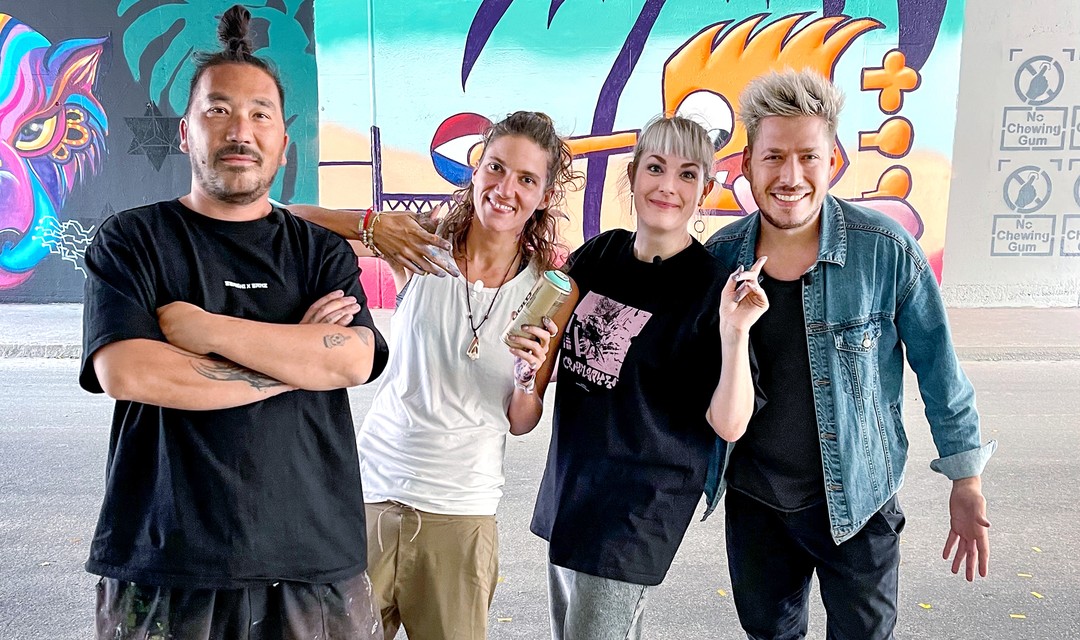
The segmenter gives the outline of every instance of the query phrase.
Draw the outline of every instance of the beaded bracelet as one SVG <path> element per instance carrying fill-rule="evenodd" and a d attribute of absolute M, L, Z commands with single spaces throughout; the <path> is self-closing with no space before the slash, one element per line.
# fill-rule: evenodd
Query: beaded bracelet
<path fill-rule="evenodd" d="M 369 249 L 376 258 L 381 258 L 382 254 L 375 245 L 374 238 L 374 229 L 381 216 L 381 212 L 374 212 L 372 208 L 368 208 L 362 220 L 360 230 L 360 240 L 363 245 Z"/>

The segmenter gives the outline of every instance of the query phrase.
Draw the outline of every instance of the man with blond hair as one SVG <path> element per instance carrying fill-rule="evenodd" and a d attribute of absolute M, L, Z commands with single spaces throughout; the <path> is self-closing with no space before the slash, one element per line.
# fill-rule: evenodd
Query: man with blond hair
<path fill-rule="evenodd" d="M 760 368 L 760 383 L 768 402 L 732 440 L 725 469 L 727 546 L 732 587 L 740 622 L 750 639 L 792 639 L 806 636 L 810 580 L 816 572 L 828 620 L 826 635 L 830 640 L 892 639 L 896 616 L 900 534 L 905 520 L 895 495 L 902 483 L 908 448 L 901 414 L 905 355 L 918 380 L 938 455 L 930 467 L 953 481 L 950 503 L 950 529 L 943 553 L 955 574 L 965 562 L 967 579 L 987 575 L 989 552 L 988 523 L 980 476 L 997 443 L 982 444 L 973 388 L 958 364 L 934 273 L 915 239 L 890 218 L 828 194 L 836 162 L 833 146 L 844 95 L 828 80 L 814 71 L 786 71 L 755 79 L 740 97 L 740 117 L 749 135 L 741 166 L 759 211 L 718 231 L 706 246 L 731 270 L 767 255 L 762 282 L 771 307 L 750 332 Z"/>

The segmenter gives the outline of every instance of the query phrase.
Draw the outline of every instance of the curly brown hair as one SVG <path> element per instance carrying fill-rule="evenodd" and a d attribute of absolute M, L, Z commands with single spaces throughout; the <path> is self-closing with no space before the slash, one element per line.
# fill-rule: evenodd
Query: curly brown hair
<path fill-rule="evenodd" d="M 544 187 L 550 195 L 547 208 L 536 210 L 525 223 L 519 241 L 523 257 L 537 261 L 533 264 L 542 271 L 554 268 L 556 260 L 567 252 L 561 241 L 557 227 L 558 218 L 563 215 L 559 207 L 564 204 L 566 190 L 580 189 L 584 179 L 583 175 L 572 168 L 573 156 L 565 141 L 556 133 L 552 119 L 544 113 L 518 110 L 496 123 L 485 133 L 482 144 L 486 148 L 494 141 L 504 136 L 521 136 L 536 144 L 547 153 L 549 159 Z M 473 187 L 471 183 L 453 193 L 453 207 L 444 217 L 456 253 L 463 251 L 465 240 L 475 214 L 475 204 L 473 200 Z"/>

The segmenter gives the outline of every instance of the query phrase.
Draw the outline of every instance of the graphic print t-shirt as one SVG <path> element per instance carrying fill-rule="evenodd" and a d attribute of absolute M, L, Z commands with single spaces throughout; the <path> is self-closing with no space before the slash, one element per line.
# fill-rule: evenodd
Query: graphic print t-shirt
<path fill-rule="evenodd" d="M 570 326 L 571 330 L 563 343 L 568 355 L 563 359 L 568 371 L 582 377 L 585 381 L 611 389 L 617 384 L 627 352 L 631 343 L 651 317 L 651 313 L 625 305 L 593 291 L 588 291 L 580 301 L 575 311 L 577 321 Z"/>
<path fill-rule="evenodd" d="M 531 526 L 533 532 L 549 541 L 551 563 L 590 574 L 644 585 L 659 585 L 666 573 L 701 496 L 716 437 L 704 416 L 719 377 L 721 355 L 717 311 L 726 273 L 698 241 L 661 264 L 642 262 L 633 256 L 633 233 L 618 230 L 599 235 L 572 254 L 570 272 L 582 294 L 562 339 L 552 440 Z"/>
<path fill-rule="evenodd" d="M 240 407 L 216 411 L 184 411 L 131 402 L 117 402 L 112 423 L 103 504 L 86 566 L 91 573 L 143 584 L 189 588 L 231 589 L 280 580 L 332 582 L 354 576 L 366 568 L 366 542 L 362 488 L 347 391 L 316 392 L 296 390 Z M 354 253 L 343 239 L 276 208 L 265 218 L 248 222 L 228 222 L 201 216 L 174 200 L 119 213 L 103 222 L 86 254 L 87 276 L 84 309 L 84 343 L 80 385 L 89 392 L 102 392 L 91 357 L 108 343 L 131 339 L 164 340 L 154 310 L 173 301 L 186 301 L 213 313 L 265 322 L 297 324 L 313 301 L 337 288 L 356 298 L 362 307 L 352 324 L 374 330 L 376 343 L 372 379 L 381 372 L 389 352 L 368 311 Z"/>

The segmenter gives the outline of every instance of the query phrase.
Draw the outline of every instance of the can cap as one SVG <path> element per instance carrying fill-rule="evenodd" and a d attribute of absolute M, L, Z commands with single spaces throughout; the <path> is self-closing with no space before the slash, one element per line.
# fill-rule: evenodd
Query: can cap
<path fill-rule="evenodd" d="M 561 271 L 555 270 L 549 270 L 544 273 L 544 277 L 552 284 L 569 295 L 572 289 L 568 276 Z"/>

